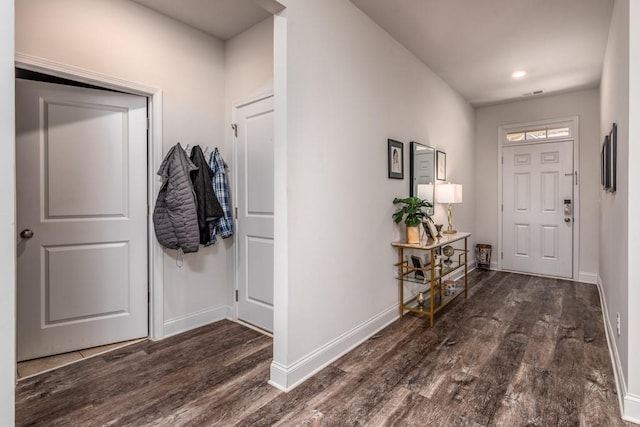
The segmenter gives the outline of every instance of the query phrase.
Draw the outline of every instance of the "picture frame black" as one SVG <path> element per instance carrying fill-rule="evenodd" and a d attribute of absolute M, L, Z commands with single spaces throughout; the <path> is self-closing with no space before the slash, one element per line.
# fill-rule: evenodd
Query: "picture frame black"
<path fill-rule="evenodd" d="M 617 184 L 617 127 L 616 123 L 613 123 L 611 130 L 604 138 L 601 151 L 601 184 L 604 190 L 608 192 L 616 192 Z"/>
<path fill-rule="evenodd" d="M 437 149 L 436 154 L 436 180 L 446 181 L 446 153 Z"/>
<path fill-rule="evenodd" d="M 404 179 L 404 160 L 403 143 L 392 139 L 388 139 L 388 178 L 393 179 Z"/>
<path fill-rule="evenodd" d="M 610 192 L 616 192 L 617 182 L 617 124 L 613 122 L 612 128 L 608 135 L 609 143 L 609 156 L 608 160 L 609 168 L 609 188 L 608 188 Z"/>
<path fill-rule="evenodd" d="M 607 164 L 606 159 L 607 145 L 608 134 L 603 141 L 603 143 L 601 149 L 601 185 L 605 190 L 606 188 L 606 183 L 607 179 L 606 178 L 608 174 L 607 171 Z"/>
<path fill-rule="evenodd" d="M 420 257 L 419 257 L 415 255 L 411 255 L 411 257 L 412 263 L 414 268 L 418 269 L 422 269 L 423 267 Z M 415 278 L 421 280 L 425 278 L 424 273 L 422 270 L 416 270 L 415 273 Z"/>

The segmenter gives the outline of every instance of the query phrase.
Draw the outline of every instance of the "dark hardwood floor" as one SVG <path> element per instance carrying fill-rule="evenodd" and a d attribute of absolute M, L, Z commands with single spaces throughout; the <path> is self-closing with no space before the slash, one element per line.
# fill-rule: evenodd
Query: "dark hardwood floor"
<path fill-rule="evenodd" d="M 459 298 L 437 318 L 434 329 L 428 328 L 428 319 L 406 315 L 289 393 L 282 393 L 267 384 L 271 354 L 271 338 L 226 320 L 158 342 L 143 342 L 18 382 L 16 397 L 16 425 L 71 426 L 165 426 L 262 425 L 349 426 L 353 425 L 516 426 L 612 426 L 632 425 L 621 421 L 603 324 L 598 293 L 595 286 L 552 279 L 477 270 L 470 274 L 470 296 L 466 301 Z"/>

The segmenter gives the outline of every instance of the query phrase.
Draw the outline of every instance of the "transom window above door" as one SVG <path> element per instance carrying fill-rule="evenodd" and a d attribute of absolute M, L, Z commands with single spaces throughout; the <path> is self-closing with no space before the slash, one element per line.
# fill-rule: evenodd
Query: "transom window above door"
<path fill-rule="evenodd" d="M 544 142 L 565 139 L 572 139 L 574 136 L 575 120 L 562 120 L 558 121 L 550 121 L 509 126 L 502 129 L 501 142 L 505 144 L 540 142 Z"/>
<path fill-rule="evenodd" d="M 507 142 L 515 142 L 537 140 L 542 140 L 559 138 L 571 136 L 570 127 L 559 127 L 557 128 L 541 129 L 522 131 L 506 133 Z"/>

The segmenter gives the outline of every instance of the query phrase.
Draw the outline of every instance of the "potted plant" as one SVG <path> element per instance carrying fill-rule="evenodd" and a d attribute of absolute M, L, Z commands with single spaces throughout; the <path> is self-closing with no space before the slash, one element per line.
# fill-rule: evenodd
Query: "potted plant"
<path fill-rule="evenodd" d="M 424 218 L 431 220 L 431 216 L 427 213 L 426 208 L 431 208 L 432 204 L 429 202 L 416 197 L 408 197 L 402 199 L 398 198 L 394 198 L 393 203 L 400 205 L 400 209 L 393 214 L 393 219 L 395 223 L 399 223 L 404 219 L 406 227 L 407 243 L 412 244 L 416 244 L 420 242 L 420 234 L 419 227 Z"/>

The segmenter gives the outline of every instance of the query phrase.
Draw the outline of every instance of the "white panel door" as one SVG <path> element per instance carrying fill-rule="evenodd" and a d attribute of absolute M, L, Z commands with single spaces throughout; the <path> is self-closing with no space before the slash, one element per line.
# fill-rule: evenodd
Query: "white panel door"
<path fill-rule="evenodd" d="M 237 233 L 237 288 L 238 292 L 237 315 L 239 319 L 269 331 L 273 331 L 273 277 L 274 253 L 273 249 L 274 207 L 274 152 L 273 129 L 273 96 L 234 109 L 234 115 L 237 126 L 237 204 L 238 210 Z"/>
<path fill-rule="evenodd" d="M 16 85 L 17 226 L 18 231 L 17 360 L 24 360 L 148 336 L 147 228 L 147 170 L 146 97 L 18 79 Z"/>
<path fill-rule="evenodd" d="M 503 255 L 502 268 L 506 270 L 571 278 L 573 258 L 573 141 L 511 146 L 503 147 Z M 570 202 L 570 211 L 565 212 L 565 200 Z"/>

